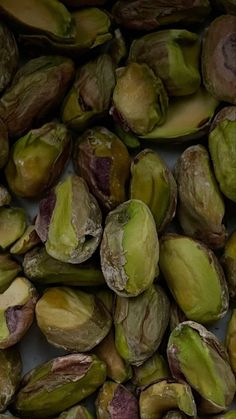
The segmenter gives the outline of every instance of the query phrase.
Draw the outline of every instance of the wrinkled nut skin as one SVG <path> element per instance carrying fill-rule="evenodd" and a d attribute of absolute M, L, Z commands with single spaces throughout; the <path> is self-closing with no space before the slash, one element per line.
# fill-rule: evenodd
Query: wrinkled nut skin
<path fill-rule="evenodd" d="M 74 164 L 76 172 L 84 178 L 88 185 L 91 191 L 101 204 L 107 210 L 111 210 L 115 208 L 120 204 L 125 201 L 126 197 L 125 187 L 128 180 L 131 160 L 126 147 L 118 137 L 110 131 L 102 127 L 97 127 L 85 131 L 83 135 L 79 137 L 75 145 L 74 152 Z"/>
<path fill-rule="evenodd" d="M 83 65 L 77 72 L 76 79 L 71 89 L 65 99 L 62 108 L 62 119 L 64 123 L 72 129 L 79 131 L 83 131 L 84 129 L 88 128 L 91 123 L 99 119 L 105 115 L 109 109 L 112 95 L 115 85 L 115 70 L 110 56 L 106 54 L 102 54 L 98 58 Z"/>
<path fill-rule="evenodd" d="M 25 278 L 21 277 L 16 277 L 4 293 L 0 294 L 0 349 L 5 349 L 18 343 L 29 329 L 33 321 L 35 307 L 38 297 L 35 287 Z"/>
<path fill-rule="evenodd" d="M 176 23 L 193 23 L 201 21 L 210 13 L 210 6 L 208 0 L 192 0 L 188 1 L 184 0 L 173 0 L 170 5 L 163 1 L 151 0 L 132 0 L 128 2 L 124 0 L 118 0 L 113 8 L 113 15 L 117 23 L 130 29 L 143 30 L 151 31 L 156 29 L 160 26 Z"/>
<path fill-rule="evenodd" d="M 226 346 L 229 356 L 231 366 L 236 376 L 236 309 L 234 309 L 232 313 L 231 317 L 228 323 L 227 329 L 226 340 Z"/>
<path fill-rule="evenodd" d="M 0 207 L 0 249 L 5 250 L 10 246 L 18 239 L 22 236 L 25 230 L 26 226 L 26 214 L 24 208 L 12 207 Z"/>
<path fill-rule="evenodd" d="M 236 386 L 235 377 L 229 363 L 229 359 L 224 346 L 215 335 L 196 322 L 186 321 L 177 326 L 172 332 L 169 338 L 167 349 L 168 360 L 171 372 L 174 378 L 181 381 L 184 380 L 197 392 L 200 397 L 198 404 L 198 411 L 202 414 L 208 414 L 219 413 L 227 409 L 232 402 L 235 394 Z"/>
<path fill-rule="evenodd" d="M 36 232 L 35 227 L 34 225 L 29 225 L 26 229 L 24 233 L 15 243 L 10 249 L 10 253 L 14 255 L 22 255 L 36 246 L 42 242 Z"/>
<path fill-rule="evenodd" d="M 19 263 L 13 259 L 11 257 L 8 253 L 1 253 L 0 256 L 0 293 L 2 293 L 6 290 L 13 280 L 21 270 L 21 267 Z"/>
<path fill-rule="evenodd" d="M 36 317 L 38 326 L 49 342 L 57 347 L 61 347 L 70 352 L 86 352 L 91 350 L 104 339 L 110 330 L 112 321 L 109 313 L 101 301 L 91 294 L 65 287 L 56 287 L 47 289 L 36 305 Z"/>
<path fill-rule="evenodd" d="M 84 262 L 92 256 L 100 242 L 102 234 L 102 228 L 101 224 L 102 218 L 101 211 L 95 198 L 89 191 L 87 184 L 83 178 L 75 175 L 69 175 L 66 179 L 60 182 L 54 189 L 50 191 L 49 195 L 40 202 L 38 214 L 35 225 L 36 231 L 43 243 L 45 243 L 46 250 L 49 255 L 63 262 L 75 264 Z M 63 224 L 62 221 L 62 214 L 63 216 Z"/>
<path fill-rule="evenodd" d="M 0 350 L 0 412 L 4 412 L 12 400 L 17 389 L 20 383 L 22 366 L 20 354 L 16 348 L 9 348 L 6 350 Z"/>
<path fill-rule="evenodd" d="M 114 120 L 120 124 L 125 131 L 131 131 L 138 135 L 145 135 L 152 131 L 156 125 L 161 125 L 165 120 L 168 107 L 168 96 L 161 80 L 146 64 L 130 63 L 125 67 L 119 68 L 116 73 L 116 85 L 113 94 L 113 105 L 110 111 Z M 139 89 L 136 88 L 138 84 Z"/>
<path fill-rule="evenodd" d="M 7 188 L 2 185 L 0 185 L 0 207 L 7 205 L 9 205 L 11 203 L 11 199 L 12 199 L 10 194 L 7 189 Z"/>
<path fill-rule="evenodd" d="M 161 159 L 157 153 L 150 149 L 145 149 L 135 156 L 132 162 L 131 167 L 130 194 L 130 199 L 140 199 L 149 207 L 155 220 L 158 233 L 164 230 L 174 217 L 177 203 L 177 185 L 171 172 L 165 162 Z"/>
<path fill-rule="evenodd" d="M 25 198 L 33 198 L 41 196 L 45 192 L 55 183 L 61 174 L 69 158 L 71 141 L 70 134 L 64 125 L 56 122 L 52 122 L 44 125 L 40 128 L 29 131 L 26 135 L 15 142 L 10 151 L 10 156 L 5 171 L 6 178 L 9 186 L 15 195 Z"/>
<path fill-rule="evenodd" d="M 60 414 L 58 418 L 59 419 L 94 419 L 94 416 L 83 406 L 79 406 L 79 405 L 73 407 L 67 411 Z"/>
<path fill-rule="evenodd" d="M 161 342 L 169 321 L 169 302 L 167 297 L 163 290 L 158 286 L 152 285 L 150 288 L 136 298 L 116 297 L 114 314 L 115 336 L 115 341 L 116 347 L 121 357 L 131 364 L 138 366 L 144 363 L 158 348 Z"/>
<path fill-rule="evenodd" d="M 210 133 L 208 140 L 209 149 L 215 173 L 216 178 L 219 184 L 220 189 L 225 196 L 234 202 L 236 202 L 236 184 L 235 180 L 236 174 L 236 146 L 235 148 L 236 140 L 235 134 L 236 130 L 236 120 L 232 121 L 226 118 L 220 121 Z M 225 157 L 222 160 L 222 154 Z"/>
<path fill-rule="evenodd" d="M 109 50 L 109 54 L 111 57 L 114 64 L 114 65 L 118 67 L 121 61 L 125 59 L 128 53 L 126 43 L 126 41 L 122 33 L 119 28 L 114 30 L 114 37 L 112 41 L 111 42 Z"/>
<path fill-rule="evenodd" d="M 135 396 L 121 384 L 118 384 L 111 381 L 106 381 L 103 385 L 98 394 L 96 401 L 96 409 L 97 419 L 139 419 L 139 413 L 138 402 Z"/>
<path fill-rule="evenodd" d="M 236 57 L 235 53 L 236 31 L 236 16 L 230 15 L 224 15 L 215 19 L 210 25 L 206 33 L 203 41 L 202 58 L 202 68 L 203 82 L 207 90 L 220 101 L 228 102 L 236 105 L 236 79 L 235 75 L 236 71 Z"/>
<path fill-rule="evenodd" d="M 155 383 L 156 381 L 161 380 L 170 376 L 170 372 L 167 363 L 161 354 L 155 353 L 141 365 L 137 367 L 138 366 L 133 366 L 133 372 L 132 383 L 139 387 L 148 386 Z"/>
<path fill-rule="evenodd" d="M 178 218 L 181 226 L 185 234 L 202 241 L 212 248 L 219 248 L 223 246 L 227 236 L 227 232 L 223 222 L 225 211 L 225 205 L 211 166 L 210 158 L 207 149 L 201 145 L 196 145 L 186 149 L 179 158 L 176 164 L 175 171 L 175 176 L 178 187 Z"/>
<path fill-rule="evenodd" d="M 225 273 L 228 286 L 230 299 L 233 301 L 236 301 L 236 231 L 234 231 L 229 238 L 226 243 L 223 254 L 221 260 Z"/>
<path fill-rule="evenodd" d="M 0 26 L 0 93 L 4 90 L 10 82 L 17 68 L 18 64 L 18 57 L 19 59 L 18 48 L 14 36 L 6 26 L 1 21 Z"/>
<path fill-rule="evenodd" d="M 116 348 L 115 343 L 115 339 L 114 332 L 112 329 L 109 333 L 94 350 L 94 352 L 100 359 L 106 363 L 107 369 L 107 376 L 112 380 L 118 383 L 122 383 L 128 381 L 132 376 L 132 370 L 130 366 L 119 354 Z"/>
<path fill-rule="evenodd" d="M 197 34 L 184 30 L 171 29 L 152 33 L 133 41 L 130 50 L 129 57 L 129 61 L 133 62 L 145 63 L 153 70 L 155 74 L 161 78 L 169 95 L 172 96 L 180 96 L 192 94 L 199 89 L 201 82 L 201 77 L 199 71 L 200 40 Z"/>
<path fill-rule="evenodd" d="M 202 243 L 189 237 L 175 234 L 167 234 L 162 237 L 160 244 L 160 269 L 175 300 L 188 319 L 200 322 L 206 324 L 214 322 L 223 317 L 227 312 L 229 304 L 229 298 L 227 286 L 223 270 L 218 260 L 212 251 Z"/>
<path fill-rule="evenodd" d="M 6 126 L 2 120 L 1 118 L 0 121 L 0 169 L 2 169 L 4 167 L 8 160 L 9 151 L 9 147 L 8 134 Z"/>
<path fill-rule="evenodd" d="M 73 406 L 97 390 L 103 383 L 106 377 L 106 365 L 94 355 L 73 354 L 54 359 L 37 367 L 29 373 L 23 378 L 21 388 L 16 397 L 14 407 L 18 414 L 24 418 L 32 418 L 40 419 L 54 416 Z"/>
<path fill-rule="evenodd" d="M 212 131 L 213 130 L 222 122 L 226 120 L 232 121 L 236 121 L 236 106 L 227 106 L 223 108 L 215 115 L 215 116 L 211 124 L 210 130 Z"/>
<path fill-rule="evenodd" d="M 128 297 L 133 297 L 139 295 L 152 284 L 157 273 L 157 268 L 159 257 L 159 243 L 154 219 L 148 207 L 141 201 L 132 199 L 121 204 L 114 210 L 109 213 L 106 219 L 106 223 L 100 248 L 101 264 L 102 269 L 107 285 L 118 295 Z"/>
<path fill-rule="evenodd" d="M 30 130 L 32 126 L 39 125 L 43 119 L 47 118 L 58 106 L 66 93 L 74 74 L 74 64 L 70 59 L 58 56 L 41 56 L 29 61 L 18 70 L 10 86 L 3 95 L 0 100 L 0 109 L 1 117 L 5 123 L 10 137 L 18 138 L 26 132 Z"/>
<path fill-rule="evenodd" d="M 194 398 L 192 393 L 191 388 L 185 381 L 179 382 L 172 379 L 165 379 L 153 384 L 142 391 L 141 392 L 139 401 L 140 415 L 140 419 L 161 419 L 168 410 L 176 408 L 187 415 L 195 418 L 197 413 Z"/>

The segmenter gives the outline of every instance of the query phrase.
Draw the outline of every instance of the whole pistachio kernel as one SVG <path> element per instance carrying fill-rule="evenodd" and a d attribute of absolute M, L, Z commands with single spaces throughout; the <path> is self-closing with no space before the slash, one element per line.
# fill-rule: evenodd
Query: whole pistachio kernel
<path fill-rule="evenodd" d="M 106 219 L 106 223 L 100 249 L 102 271 L 108 286 L 120 296 L 130 297 L 139 295 L 152 284 L 156 275 L 159 256 L 159 245 L 155 222 L 151 213 L 146 204 L 139 200 L 133 199 L 125 202 L 109 213 Z"/>
<path fill-rule="evenodd" d="M 235 374 L 236 374 L 236 309 L 234 309 L 232 313 L 231 317 L 228 323 L 226 338 L 226 346 L 229 356 L 231 366 Z"/>
<path fill-rule="evenodd" d="M 133 370 L 134 374 L 132 380 L 135 385 L 140 387 L 143 386 L 148 386 L 154 383 L 158 380 L 166 378 L 170 376 L 170 372 L 168 368 L 167 362 L 165 360 L 163 356 L 158 353 L 154 353 L 151 357 L 146 360 L 142 365 L 138 366 L 133 366 Z"/>
<path fill-rule="evenodd" d="M 26 279 L 22 277 L 16 277 L 9 287 L 0 296 L 0 349 L 4 349 L 14 345 L 22 338 L 30 327 L 33 321 L 35 305 L 38 297 L 37 292 L 33 285 Z"/>
<path fill-rule="evenodd" d="M 0 412 L 4 411 L 13 399 L 14 395 L 17 390 L 20 383 L 21 374 L 21 370 L 22 366 L 20 354 L 17 349 L 14 347 L 6 350 L 0 350 Z"/>
<path fill-rule="evenodd" d="M 201 325 L 190 321 L 186 321 L 177 326 L 170 335 L 167 350 L 168 359 L 170 368 L 173 375 L 177 380 L 186 380 L 201 398 L 199 400 L 198 407 L 199 413 L 206 414 L 218 413 L 227 409 L 233 400 L 236 389 L 235 377 L 229 363 L 228 357 L 223 345 L 214 334 L 210 332 Z"/>
<path fill-rule="evenodd" d="M 94 416 L 89 412 L 87 408 L 81 405 L 78 405 L 73 407 L 67 411 L 64 412 L 59 415 L 58 419 L 94 419 Z"/>
<path fill-rule="evenodd" d="M 15 241 L 21 237 L 25 230 L 26 226 L 26 214 L 23 208 L 13 207 L 0 207 L 0 249 L 4 250 L 11 246 Z"/>
<path fill-rule="evenodd" d="M 10 249 L 10 253 L 16 255 L 21 255 L 25 253 L 37 245 L 41 243 L 41 241 L 39 237 L 36 232 L 35 227 L 34 225 L 29 225 L 26 229 L 24 233 L 14 244 Z"/>

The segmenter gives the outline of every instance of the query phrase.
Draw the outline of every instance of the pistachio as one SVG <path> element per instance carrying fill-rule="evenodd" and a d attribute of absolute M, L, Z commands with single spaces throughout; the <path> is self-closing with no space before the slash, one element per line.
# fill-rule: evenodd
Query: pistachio
<path fill-rule="evenodd" d="M 187 417 L 183 412 L 176 410 L 177 411 L 172 410 L 168 412 L 163 416 L 163 419 L 187 419 Z"/>
<path fill-rule="evenodd" d="M 5 410 L 12 400 L 17 389 L 20 383 L 21 371 L 21 358 L 19 353 L 16 348 L 9 348 L 6 350 L 0 350 L 0 412 L 6 411 Z"/>
<path fill-rule="evenodd" d="M 59 419 L 94 419 L 94 416 L 89 412 L 87 408 L 83 406 L 78 405 L 73 407 L 67 411 L 62 413 L 58 418 Z"/>
<path fill-rule="evenodd" d="M 201 397 L 198 406 L 199 413 L 208 414 L 217 413 L 227 409 L 233 400 L 236 388 L 235 378 L 230 366 L 227 354 L 224 347 L 214 334 L 210 332 L 201 325 L 194 322 L 188 321 L 180 324 L 172 332 L 169 339 L 167 351 L 170 369 L 174 377 L 181 380 L 186 380 L 191 386 Z"/>
<path fill-rule="evenodd" d="M 140 387 L 144 386 L 148 386 L 155 383 L 156 381 L 161 380 L 170 376 L 168 365 L 163 356 L 155 352 L 150 358 L 145 361 L 142 365 L 138 366 L 133 366 L 133 370 L 134 374 L 132 380 L 135 385 Z"/>
<path fill-rule="evenodd" d="M 236 415 L 236 410 L 231 410 L 225 413 L 219 414 L 221 415 L 214 416 L 214 419 L 235 419 Z"/>
<path fill-rule="evenodd" d="M 223 255 L 221 259 L 221 262 L 223 266 L 226 276 L 229 291 L 229 295 L 232 300 L 236 301 L 236 229 L 231 235 L 227 241 L 225 246 Z"/>
<path fill-rule="evenodd" d="M 234 309 L 232 313 L 231 317 L 228 323 L 226 339 L 226 346 L 229 356 L 231 366 L 235 374 L 236 374 L 236 309 Z"/>
<path fill-rule="evenodd" d="M 170 328 L 171 331 L 181 323 L 184 321 L 188 320 L 187 319 L 185 315 L 176 302 L 174 300 L 171 302 L 170 311 L 170 320 L 169 324 Z"/>
<path fill-rule="evenodd" d="M 54 287 L 46 290 L 36 305 L 36 314 L 37 322 L 39 327 L 50 343 L 56 346 L 61 347 L 71 352 L 84 352 L 92 349 L 101 342 L 108 333 L 111 327 L 111 316 L 105 307 L 99 299 L 90 294 L 70 288 L 62 287 Z"/>
<path fill-rule="evenodd" d="M 3 250 L 7 249 L 10 246 L 18 239 L 21 237 L 25 230 L 26 226 L 26 216 L 25 212 L 22 208 L 6 207 L 0 207 L 0 248 Z"/>
<path fill-rule="evenodd" d="M 34 316 L 34 310 L 37 299 L 37 292 L 33 285 L 26 279 L 22 277 L 16 277 L 7 289 L 0 296 L 0 349 L 4 349 L 14 345 L 23 337 L 32 324 Z"/>
<path fill-rule="evenodd" d="M 100 299 L 101 300 L 103 304 L 112 316 L 113 314 L 113 313 L 114 293 L 108 288 L 104 288 L 106 289 L 101 289 L 96 292 L 96 297 Z"/>
<path fill-rule="evenodd" d="M 140 294 L 152 284 L 156 275 L 159 256 L 159 246 L 155 223 L 152 215 L 146 204 L 139 200 L 132 199 L 121 204 L 114 210 L 110 212 L 106 219 L 106 223 L 100 249 L 102 270 L 106 281 L 109 287 L 119 295 L 129 297 L 136 296 Z"/>
<path fill-rule="evenodd" d="M 17 255 L 21 255 L 25 253 L 34 247 L 38 244 L 42 242 L 36 232 L 35 227 L 34 225 L 29 225 L 26 229 L 24 233 L 10 249 L 10 253 Z"/>
<path fill-rule="evenodd" d="M 18 49 L 13 33 L 6 27 L 4 23 L 0 22 L 0 53 L 1 51 L 0 58 L 0 93 L 7 87 L 11 80 L 17 68 L 18 64 L 18 57 L 19 59 Z"/>
<path fill-rule="evenodd" d="M 9 205 L 11 202 L 11 196 L 6 187 L 2 185 L 0 185 L 0 207 L 7 205 Z"/>
<path fill-rule="evenodd" d="M 6 126 L 2 120 L 1 118 L 0 121 L 0 169 L 2 169 L 8 161 L 9 149 L 8 134 Z"/>
<path fill-rule="evenodd" d="M 9 286 L 13 280 L 21 270 L 21 267 L 19 263 L 11 258 L 11 256 L 7 253 L 4 253 L 0 254 L 0 293 L 3 293 Z"/>
<path fill-rule="evenodd" d="M 75 146 L 74 157 L 74 165 L 77 173 L 81 175 L 86 181 L 91 190 L 103 207 L 109 210 L 113 209 L 121 203 L 125 201 L 126 196 L 125 187 L 129 176 L 130 162 L 129 154 L 126 147 L 118 137 L 110 131 L 102 127 L 97 127 L 85 131 L 82 136 L 78 138 Z"/>

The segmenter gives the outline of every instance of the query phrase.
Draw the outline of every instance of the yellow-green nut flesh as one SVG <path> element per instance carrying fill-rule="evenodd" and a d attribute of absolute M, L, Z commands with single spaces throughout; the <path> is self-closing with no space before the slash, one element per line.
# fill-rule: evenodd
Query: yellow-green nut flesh
<path fill-rule="evenodd" d="M 178 409 L 182 412 L 191 417 L 196 417 L 196 407 L 193 395 L 190 387 L 187 383 L 183 382 L 178 382 L 172 379 L 165 379 L 151 385 L 141 392 L 139 401 L 140 413 L 140 419 L 161 419 L 164 415 L 167 412 L 171 409 Z"/>
<path fill-rule="evenodd" d="M 116 348 L 115 343 L 115 339 L 114 332 L 112 329 L 109 333 L 94 350 L 94 353 L 103 361 L 104 361 L 107 367 L 107 376 L 112 380 L 118 383 L 122 383 L 128 381 L 132 376 L 132 371 L 131 367 L 120 355 Z"/>
<path fill-rule="evenodd" d="M 115 383 L 111 381 L 106 381 L 103 385 L 98 394 L 96 401 L 96 409 L 97 419 L 139 419 L 139 412 L 138 401 L 134 395 L 130 391 L 120 384 Z"/>
<path fill-rule="evenodd" d="M 0 184 L 0 207 L 7 205 L 9 205 L 11 202 L 11 198 L 12 200 L 11 196 L 6 187 Z"/>
<path fill-rule="evenodd" d="M 118 295 L 128 297 L 133 297 L 140 294 L 152 284 L 156 276 L 159 257 L 159 245 L 155 222 L 151 213 L 146 204 L 139 200 L 132 199 L 125 202 L 109 213 L 106 219 L 106 223 L 100 249 L 102 271 L 108 286 Z"/>
<path fill-rule="evenodd" d="M 70 154 L 70 133 L 64 125 L 56 122 L 52 122 L 44 125 L 40 128 L 29 131 L 26 135 L 15 142 L 10 151 L 10 156 L 5 171 L 6 179 L 11 190 L 18 196 L 26 198 L 33 198 L 41 195 L 56 182 L 62 172 Z"/>
<path fill-rule="evenodd" d="M 214 416 L 213 418 L 216 419 L 235 419 L 236 417 L 236 410 L 230 410 L 225 413 L 223 413 L 219 415 Z"/>
<path fill-rule="evenodd" d="M 82 176 L 86 181 L 91 191 L 105 209 L 109 210 L 113 209 L 126 200 L 126 192 L 125 188 L 129 177 L 131 160 L 127 148 L 117 136 L 107 129 L 103 127 L 96 127 L 85 131 L 82 136 L 80 136 L 75 144 L 74 151 L 74 164 L 76 172 Z"/>
<path fill-rule="evenodd" d="M 185 380 L 197 392 L 200 397 L 198 408 L 199 413 L 206 414 L 219 413 L 227 409 L 233 400 L 236 389 L 235 377 L 229 363 L 228 357 L 223 345 L 214 334 L 210 332 L 201 325 L 194 322 L 188 321 L 182 323 L 173 330 L 169 338 L 167 352 L 169 364 L 172 374 L 176 379 Z"/>
<path fill-rule="evenodd" d="M 132 298 L 116 297 L 114 316 L 115 332 L 115 341 L 116 347 L 122 358 L 131 364 L 138 366 L 142 364 L 155 353 L 161 342 L 169 321 L 169 301 L 163 290 L 158 286 L 152 286 L 136 298 Z"/>
<path fill-rule="evenodd" d="M 236 181 L 235 183 L 236 175 L 236 120 L 232 121 L 226 118 L 219 122 L 214 129 L 210 132 L 209 137 L 209 147 L 210 153 L 214 168 L 215 174 L 221 190 L 224 195 L 228 198 L 234 202 L 236 202 Z"/>
<path fill-rule="evenodd" d="M 150 149 L 145 149 L 135 156 L 132 162 L 131 167 L 130 198 L 134 199 L 138 199 L 144 202 L 150 209 L 154 218 L 158 232 L 162 231 L 171 221 L 175 214 L 177 199 L 177 188 L 176 183 L 172 174 L 165 162 L 161 159 L 157 153 Z"/>
<path fill-rule="evenodd" d="M 154 129 L 155 126 L 165 122 L 168 105 L 168 97 L 161 79 L 155 75 L 153 71 L 145 64 L 134 63 L 130 63 L 125 67 L 119 68 L 117 71 L 117 82 L 113 94 L 113 107 L 111 110 L 114 119 L 127 131 L 131 131 L 139 135 L 143 135 L 147 134 Z"/>
<path fill-rule="evenodd" d="M 30 251 L 25 254 L 23 262 L 23 267 L 26 277 L 32 281 L 40 285 L 53 284 L 60 284 L 72 286 L 92 286 L 105 284 L 105 282 L 100 266 L 89 261 L 81 264 L 74 264 L 63 262 L 51 257 L 46 251 L 44 247 L 38 247 Z"/>
<path fill-rule="evenodd" d="M 40 238 L 45 244 L 46 250 L 49 255 L 63 262 L 67 262 L 75 264 L 83 262 L 92 256 L 99 244 L 102 234 L 102 228 L 101 224 L 102 218 L 101 212 L 95 197 L 90 193 L 87 185 L 83 178 L 75 175 L 69 175 L 52 190 L 47 197 L 40 202 L 39 211 L 35 225 L 36 231 Z"/>
<path fill-rule="evenodd" d="M 19 415 L 24 418 L 40 419 L 54 416 L 71 407 L 96 391 L 103 383 L 106 377 L 106 365 L 94 355 L 73 354 L 54 359 L 35 368 L 23 378 L 21 389 L 18 393 L 15 400 L 14 407 Z"/>
<path fill-rule="evenodd" d="M 82 131 L 90 125 L 94 121 L 102 117 L 108 112 L 113 90 L 115 86 L 115 69 L 111 57 L 106 54 L 102 54 L 94 60 L 87 63 L 78 69 L 75 82 L 65 99 L 62 108 L 62 119 L 64 123 L 74 130 Z"/>
<path fill-rule="evenodd" d="M 222 101 L 231 103 L 235 105 L 236 103 L 236 79 L 235 75 L 236 67 L 235 53 L 236 27 L 236 16 L 230 15 L 222 15 L 212 21 L 207 31 L 203 42 L 202 57 L 201 64 L 202 62 L 202 68 L 203 82 L 207 90 L 215 97 L 219 100 Z"/>
<path fill-rule="evenodd" d="M 21 375 L 21 369 L 22 367 L 20 354 L 16 348 L 9 348 L 6 350 L 0 350 L 0 412 L 4 412 L 9 404 L 10 404 L 17 390 L 20 383 Z"/>
<path fill-rule="evenodd" d="M 189 237 L 173 234 L 167 234 L 162 237 L 160 244 L 160 269 L 175 300 L 188 319 L 201 323 L 209 323 L 217 321 L 225 315 L 228 309 L 229 302 L 229 298 L 227 286 L 223 271 L 214 253 L 202 243 Z"/>
<path fill-rule="evenodd" d="M 91 294 L 70 288 L 64 287 L 54 287 L 46 290 L 36 305 L 36 318 L 39 327 L 50 343 L 56 346 L 61 347 L 71 352 L 83 352 L 91 350 L 103 340 L 110 330 L 112 321 L 109 312 L 98 298 Z"/>
<path fill-rule="evenodd" d="M 140 140 L 147 140 L 159 143 L 179 143 L 190 140 L 203 137 L 204 135 L 208 133 L 211 120 L 213 117 L 216 109 L 219 104 L 218 100 L 209 94 L 204 88 L 200 87 L 200 89 L 194 94 L 182 97 L 178 97 L 170 99 L 169 107 L 167 112 L 166 121 L 161 125 L 156 127 L 150 132 L 144 135 L 140 136 Z"/>
<path fill-rule="evenodd" d="M 0 293 L 2 293 L 6 290 L 13 280 L 21 270 L 21 266 L 18 262 L 11 258 L 10 254 L 6 253 L 1 253 L 0 256 Z"/>
<path fill-rule="evenodd" d="M 11 246 L 15 241 L 21 237 L 25 230 L 26 226 L 26 216 L 25 212 L 22 208 L 8 207 L 0 207 L 0 249 L 4 250 Z"/>
<path fill-rule="evenodd" d="M 18 48 L 14 36 L 11 32 L 5 25 L 1 20 L 0 27 L 0 93 L 7 87 L 13 76 L 17 68 L 18 64 L 18 57 L 19 59 Z"/>
<path fill-rule="evenodd" d="M 186 30 L 176 29 L 170 29 L 148 34 L 134 41 L 131 45 L 129 56 L 129 61 L 133 62 L 145 63 L 153 70 L 155 74 L 161 78 L 169 95 L 172 96 L 180 96 L 192 94 L 198 90 L 201 83 L 201 77 L 199 71 L 200 47 L 199 35 Z"/>
<path fill-rule="evenodd" d="M 39 237 L 36 232 L 35 227 L 34 225 L 29 225 L 26 229 L 24 233 L 14 244 L 10 249 L 10 253 L 14 255 L 22 255 L 36 246 L 36 245 L 41 243 L 41 241 Z"/>
<path fill-rule="evenodd" d="M 225 242 L 227 234 L 225 226 L 223 224 L 223 220 L 225 213 L 225 205 L 211 166 L 210 158 L 207 149 L 201 145 L 195 145 L 186 149 L 178 159 L 175 170 L 175 175 L 178 187 L 178 218 L 183 231 L 187 235 L 205 242 L 209 247 L 216 248 L 222 247 Z"/>
<path fill-rule="evenodd" d="M 38 296 L 35 288 L 28 280 L 22 277 L 16 277 L 7 289 L 0 296 L 0 349 L 5 349 L 14 345 L 21 340 L 32 324 L 34 316 L 34 311 Z"/>
<path fill-rule="evenodd" d="M 94 419 L 94 416 L 89 412 L 87 408 L 83 406 L 78 405 L 73 407 L 67 411 L 62 413 L 61 414 L 58 418 L 59 419 Z"/>
<path fill-rule="evenodd" d="M 235 374 L 236 374 L 236 309 L 234 309 L 232 313 L 231 317 L 228 323 L 226 338 L 226 346 L 229 356 L 231 366 Z"/>
<path fill-rule="evenodd" d="M 0 169 L 2 169 L 4 167 L 8 160 L 9 151 L 9 147 L 8 134 L 6 126 L 2 120 L 1 118 L 0 121 Z"/>
<path fill-rule="evenodd" d="M 230 299 L 231 299 L 236 302 L 236 229 L 231 235 L 227 241 L 225 246 L 223 255 L 221 259 L 221 262 L 223 266 L 225 273 L 228 286 Z"/>
<path fill-rule="evenodd" d="M 137 367 L 138 366 L 133 366 L 133 376 L 132 381 L 135 385 L 140 387 L 144 386 L 148 386 L 154 383 L 159 380 L 161 380 L 165 378 L 170 377 L 170 373 L 168 365 L 163 356 L 157 353 L 155 353 L 141 365 Z"/>

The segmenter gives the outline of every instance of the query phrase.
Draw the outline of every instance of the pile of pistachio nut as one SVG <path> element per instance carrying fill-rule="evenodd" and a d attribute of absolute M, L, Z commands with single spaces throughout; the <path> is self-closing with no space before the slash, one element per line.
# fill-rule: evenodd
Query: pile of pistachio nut
<path fill-rule="evenodd" d="M 236 4 L 235 0 L 0 0 L 0 418 L 45 419 L 173 419 L 202 418 L 235 419 L 236 365 Z M 29 336 L 33 321 L 41 341 L 58 348 L 58 357 L 36 366 L 24 376 L 27 366 L 22 364 L 23 338 Z M 221 340 L 212 332 L 224 316 L 225 334 Z M 170 168 L 170 156 L 178 156 Z"/>

